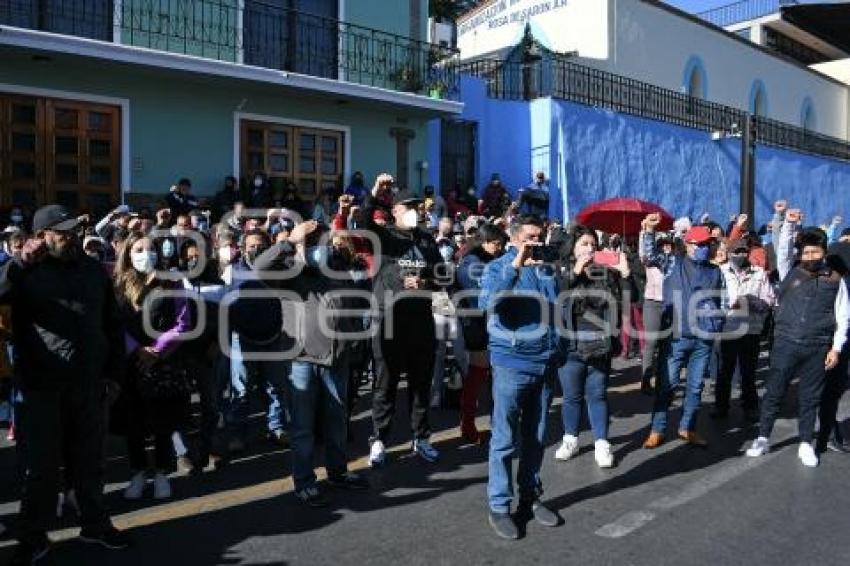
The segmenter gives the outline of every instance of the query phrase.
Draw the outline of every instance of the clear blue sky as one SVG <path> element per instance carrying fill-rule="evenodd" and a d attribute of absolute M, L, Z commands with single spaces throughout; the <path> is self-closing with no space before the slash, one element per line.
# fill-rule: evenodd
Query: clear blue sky
<path fill-rule="evenodd" d="M 668 3 L 684 10 L 691 12 L 700 12 L 724 5 L 730 4 L 735 2 L 735 0 L 667 0 Z"/>

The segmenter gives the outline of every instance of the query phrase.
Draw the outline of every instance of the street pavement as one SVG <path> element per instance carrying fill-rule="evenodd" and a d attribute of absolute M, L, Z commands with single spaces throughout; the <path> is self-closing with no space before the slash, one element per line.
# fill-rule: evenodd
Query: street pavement
<path fill-rule="evenodd" d="M 327 491 L 333 503 L 326 509 L 309 509 L 298 503 L 291 492 L 290 454 L 257 438 L 246 453 L 221 470 L 197 476 L 174 476 L 174 499 L 165 503 L 153 501 L 150 489 L 143 500 L 129 504 L 120 497 L 129 475 L 120 442 L 112 439 L 108 469 L 108 500 L 118 526 L 132 529 L 134 548 L 121 552 L 102 551 L 77 542 L 73 517 L 64 519 L 51 536 L 56 543 L 45 565 L 236 565 L 269 566 L 326 564 L 403 565 L 473 564 L 706 565 L 745 563 L 749 566 L 813 564 L 842 565 L 850 563 L 850 456 L 827 453 L 817 469 L 803 468 L 796 456 L 795 402 L 791 397 L 774 432 L 774 450 L 766 457 L 750 460 L 742 454 L 755 432 L 735 406 L 728 421 L 716 422 L 708 417 L 712 392 L 708 386 L 698 429 L 711 441 L 708 449 L 691 448 L 673 439 L 654 452 L 641 449 L 653 400 L 639 392 L 637 362 L 616 363 L 610 386 L 611 439 L 618 460 L 615 469 L 599 470 L 594 462 L 591 433 L 581 433 L 582 453 L 572 462 L 555 462 L 553 455 L 562 432 L 558 402 L 551 409 L 547 451 L 542 476 L 546 492 L 543 498 L 564 520 L 556 529 L 523 522 L 521 541 L 509 542 L 496 539 L 488 524 L 485 491 L 487 475 L 486 448 L 460 443 L 453 410 L 434 412 L 435 445 L 442 451 L 441 461 L 431 466 L 410 455 L 406 433 L 406 399 L 401 395 L 390 464 L 381 470 L 369 471 L 365 460 L 369 427 L 368 396 L 360 400 L 351 449 L 353 468 L 365 470 L 373 488 L 366 493 Z M 5 442 L 0 450 L 0 521 L 10 525 L 16 509 L 17 480 L 13 448 Z M 7 563 L 14 543 L 5 537 L 0 540 L 0 564 Z M 850 417 L 850 403 L 844 401 L 839 416 Z M 674 436 L 675 416 L 669 425 Z"/>

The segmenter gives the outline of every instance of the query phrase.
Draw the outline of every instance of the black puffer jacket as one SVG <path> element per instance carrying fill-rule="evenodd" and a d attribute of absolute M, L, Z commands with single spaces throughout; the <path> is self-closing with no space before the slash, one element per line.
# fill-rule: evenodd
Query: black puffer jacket
<path fill-rule="evenodd" d="M 59 260 L 49 256 L 35 265 L 25 266 L 12 260 L 0 268 L 0 300 L 11 304 L 16 374 L 21 388 L 25 390 L 54 390 L 111 379 L 119 382 L 123 381 L 124 335 L 111 281 L 102 264 L 79 251 L 73 260 Z"/>

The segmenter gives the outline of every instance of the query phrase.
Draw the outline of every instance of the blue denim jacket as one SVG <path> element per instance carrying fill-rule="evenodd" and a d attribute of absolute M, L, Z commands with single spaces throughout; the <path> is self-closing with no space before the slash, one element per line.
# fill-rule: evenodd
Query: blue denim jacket
<path fill-rule="evenodd" d="M 559 291 L 554 271 L 549 266 L 516 268 L 512 264 L 517 254 L 516 248 L 511 248 L 503 255 L 486 265 L 481 281 L 481 292 L 478 303 L 480 309 L 489 311 L 488 322 L 489 348 L 493 365 L 542 373 L 549 367 L 560 364 L 561 349 L 555 326 L 555 308 Z"/>

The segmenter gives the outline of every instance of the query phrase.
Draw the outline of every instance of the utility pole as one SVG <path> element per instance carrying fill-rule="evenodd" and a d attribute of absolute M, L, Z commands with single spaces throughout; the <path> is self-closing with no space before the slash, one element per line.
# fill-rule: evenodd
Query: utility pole
<path fill-rule="evenodd" d="M 756 137 L 754 116 L 749 113 L 745 113 L 741 142 L 741 169 L 740 192 L 740 212 L 747 214 L 750 219 L 751 226 L 755 225 L 754 211 L 755 199 L 755 157 Z"/>

